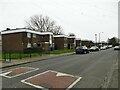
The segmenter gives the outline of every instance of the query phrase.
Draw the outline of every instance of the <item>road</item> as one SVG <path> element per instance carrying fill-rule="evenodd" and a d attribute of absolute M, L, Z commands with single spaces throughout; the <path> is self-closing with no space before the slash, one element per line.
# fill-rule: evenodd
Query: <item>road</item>
<path fill-rule="evenodd" d="M 73 55 L 60 57 L 52 59 L 41 61 L 25 64 L 17 66 L 6 68 L 2 70 L 14 69 L 12 68 L 23 67 L 30 67 L 39 68 L 39 70 L 29 73 L 13 78 L 10 79 L 5 77 L 2 78 L 3 84 L 3 88 L 34 88 L 34 87 L 27 85 L 21 82 L 20 81 L 27 78 L 35 75 L 46 71 L 49 70 L 53 70 L 59 72 L 66 73 L 71 75 L 78 76 L 82 77 L 82 78 L 78 83 L 73 86 L 73 88 L 100 88 L 104 86 L 108 80 L 105 78 L 109 77 L 114 64 L 116 64 L 116 63 L 118 59 L 118 52 L 113 50 L 113 48 L 111 49 L 104 50 L 97 52 L 92 52 L 88 54 L 75 54 Z M 118 86 L 118 85 L 117 81 L 114 81 L 115 85 L 111 86 L 113 88 L 117 88 Z"/>

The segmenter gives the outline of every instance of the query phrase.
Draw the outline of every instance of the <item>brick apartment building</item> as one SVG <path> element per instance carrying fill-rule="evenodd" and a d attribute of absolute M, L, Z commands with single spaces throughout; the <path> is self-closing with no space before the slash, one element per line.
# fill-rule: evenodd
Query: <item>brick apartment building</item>
<path fill-rule="evenodd" d="M 24 50 L 24 49 L 28 48 L 35 47 L 41 48 L 45 50 L 49 50 L 53 45 L 52 38 L 53 40 L 53 33 L 47 32 L 39 32 L 28 29 L 22 28 L 24 29 L 14 29 L 6 30 L 1 32 L 2 36 L 2 51 L 5 52 L 16 52 L 14 53 L 22 52 L 23 54 Z"/>
<path fill-rule="evenodd" d="M 60 49 L 68 49 L 68 44 L 67 37 L 69 36 L 63 35 L 55 35 L 54 38 L 54 46 L 55 50 Z"/>
<path fill-rule="evenodd" d="M 76 46 L 76 37 L 74 36 L 69 36 L 68 39 L 68 49 L 74 49 Z"/>

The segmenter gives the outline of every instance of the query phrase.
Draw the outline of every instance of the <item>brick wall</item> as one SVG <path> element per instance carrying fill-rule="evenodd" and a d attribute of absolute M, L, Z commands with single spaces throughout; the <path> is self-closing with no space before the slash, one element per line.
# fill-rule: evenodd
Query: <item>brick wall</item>
<path fill-rule="evenodd" d="M 67 47 L 64 47 L 66 43 L 66 46 L 68 44 L 67 39 L 66 37 L 54 37 L 54 43 L 55 49 L 67 49 Z"/>
<path fill-rule="evenodd" d="M 3 34 L 2 37 L 2 51 L 5 52 L 23 52 L 23 46 L 22 37 L 22 33 L 13 33 L 11 34 Z"/>

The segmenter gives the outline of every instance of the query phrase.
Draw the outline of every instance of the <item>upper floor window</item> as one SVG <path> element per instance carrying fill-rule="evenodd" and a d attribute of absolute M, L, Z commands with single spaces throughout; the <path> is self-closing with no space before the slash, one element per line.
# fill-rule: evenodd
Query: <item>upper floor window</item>
<path fill-rule="evenodd" d="M 52 35 L 50 35 L 50 40 L 52 40 Z"/>
<path fill-rule="evenodd" d="M 33 38 L 36 38 L 36 34 L 33 34 Z"/>
<path fill-rule="evenodd" d="M 50 34 L 49 43 L 52 44 L 52 36 Z"/>
<path fill-rule="evenodd" d="M 45 36 L 42 36 L 43 39 Z"/>
<path fill-rule="evenodd" d="M 30 48 L 31 47 L 31 43 L 28 43 L 27 46 L 27 48 Z"/>
<path fill-rule="evenodd" d="M 32 46 L 37 47 L 37 44 L 35 43 L 32 44 L 34 45 Z"/>
<path fill-rule="evenodd" d="M 31 33 L 27 33 L 27 38 L 31 38 Z"/>
<path fill-rule="evenodd" d="M 67 39 L 65 36 L 64 38 L 65 42 Z"/>

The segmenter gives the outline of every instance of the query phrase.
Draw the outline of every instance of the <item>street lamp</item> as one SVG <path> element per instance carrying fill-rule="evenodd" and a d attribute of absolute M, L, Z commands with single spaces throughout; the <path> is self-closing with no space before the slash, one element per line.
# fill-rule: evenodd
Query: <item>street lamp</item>
<path fill-rule="evenodd" d="M 104 33 L 102 32 L 100 32 L 99 34 L 99 44 L 101 41 L 100 42 L 101 39 L 101 35 L 100 34 Z"/>
<path fill-rule="evenodd" d="M 100 48 L 102 46 L 101 39 L 101 34 L 104 32 L 100 32 L 99 35 L 99 42 L 98 40 L 99 43 Z"/>
<path fill-rule="evenodd" d="M 95 40 L 97 46 L 97 34 L 95 34 Z"/>

